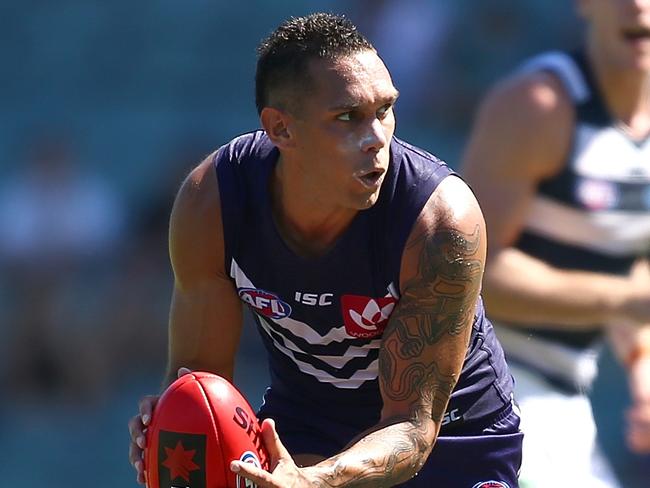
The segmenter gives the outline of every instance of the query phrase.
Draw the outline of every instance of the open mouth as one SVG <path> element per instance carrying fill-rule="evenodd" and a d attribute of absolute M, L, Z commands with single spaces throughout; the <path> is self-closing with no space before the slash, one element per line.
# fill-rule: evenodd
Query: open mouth
<path fill-rule="evenodd" d="M 373 188 L 377 186 L 381 181 L 385 172 L 381 170 L 375 170 L 373 171 L 357 174 L 355 175 L 356 179 L 362 183 L 366 188 Z"/>

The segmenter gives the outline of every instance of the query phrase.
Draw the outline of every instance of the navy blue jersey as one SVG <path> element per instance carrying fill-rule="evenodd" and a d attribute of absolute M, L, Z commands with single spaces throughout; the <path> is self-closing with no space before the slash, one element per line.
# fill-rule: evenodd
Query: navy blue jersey
<path fill-rule="evenodd" d="M 540 184 L 525 222 L 524 231 L 516 245 L 525 252 L 559 268 L 618 274 L 627 274 L 633 262 L 640 257 L 647 256 L 650 250 L 650 137 L 640 140 L 632 139 L 621 122 L 614 119 L 606 107 L 584 53 L 580 51 L 572 54 L 553 52 L 543 54 L 526 63 L 525 70 L 550 72 L 561 81 L 575 106 L 575 124 L 571 148 L 561 171 Z M 570 331 L 553 328 L 545 329 L 541 323 L 535 332 L 536 336 L 555 341 L 578 350 L 589 346 L 600 334 L 599 324 L 595 324 L 592 331 Z"/>
<path fill-rule="evenodd" d="M 389 165 L 377 204 L 358 213 L 349 227 L 328 252 L 320 257 L 306 258 L 295 254 L 280 237 L 272 215 L 268 181 L 280 154 L 262 130 L 240 136 L 218 150 L 214 160 L 220 188 L 225 248 L 225 265 L 241 299 L 253 313 L 268 353 L 271 381 L 260 414 L 264 416 L 295 416 L 308 426 L 332 418 L 349 426 L 351 437 L 378 421 L 382 405 L 378 384 L 378 352 L 383 330 L 400 296 L 400 265 L 404 246 L 413 225 L 429 197 L 443 179 L 454 174 L 447 165 L 435 157 L 396 138 L 391 140 Z M 512 385 L 503 354 L 479 300 L 464 367 L 446 413 L 442 433 L 480 432 L 510 408 Z"/>

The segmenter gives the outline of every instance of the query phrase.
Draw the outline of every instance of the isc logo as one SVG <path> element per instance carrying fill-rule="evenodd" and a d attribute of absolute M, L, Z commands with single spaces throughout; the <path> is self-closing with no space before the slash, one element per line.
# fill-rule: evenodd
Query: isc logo
<path fill-rule="evenodd" d="M 311 293 L 295 292 L 295 302 L 301 303 L 305 305 L 316 306 L 325 306 L 332 305 L 333 293 L 325 293 L 321 294 Z"/>
<path fill-rule="evenodd" d="M 459 409 L 454 409 L 446 413 L 445 411 L 441 424 L 443 426 L 456 421 L 463 420 L 462 416 L 458 415 Z"/>
<path fill-rule="evenodd" d="M 270 292 L 261 289 L 249 288 L 239 288 L 238 292 L 240 299 L 255 309 L 261 314 L 272 319 L 278 319 L 288 317 L 291 313 L 291 309 L 290 305 L 283 301 L 276 295 Z"/>

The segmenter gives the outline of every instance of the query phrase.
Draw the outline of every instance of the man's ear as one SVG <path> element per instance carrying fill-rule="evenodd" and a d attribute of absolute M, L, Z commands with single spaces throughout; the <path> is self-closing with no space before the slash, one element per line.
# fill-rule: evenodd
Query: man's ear
<path fill-rule="evenodd" d="M 273 144 L 280 149 L 290 148 L 296 144 L 290 127 L 292 119 L 291 115 L 285 111 L 274 107 L 264 107 L 260 115 L 261 124 Z"/>

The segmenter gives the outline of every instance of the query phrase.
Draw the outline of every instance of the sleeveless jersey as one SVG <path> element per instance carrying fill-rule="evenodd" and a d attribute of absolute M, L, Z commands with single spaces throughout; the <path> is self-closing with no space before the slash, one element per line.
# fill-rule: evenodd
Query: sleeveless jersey
<path fill-rule="evenodd" d="M 378 386 L 378 354 L 382 333 L 399 298 L 399 276 L 402 251 L 411 229 L 422 208 L 439 183 L 453 172 L 447 165 L 431 155 L 396 138 L 391 141 L 389 166 L 376 205 L 358 213 L 348 228 L 329 251 L 321 257 L 307 258 L 296 255 L 286 244 L 274 226 L 268 182 L 280 154 L 262 130 L 240 136 L 218 150 L 215 161 L 221 199 L 226 257 L 225 265 L 242 301 L 252 311 L 268 354 L 271 384 L 265 395 L 261 415 L 267 415 L 278 404 L 301 406 L 300 410 L 317 422 L 319 418 L 340 418 L 359 431 L 373 425 L 379 418 L 382 404 Z M 500 346 L 479 302 L 469 348 L 463 370 L 450 402 L 443 430 L 483 425 L 510 405 L 512 384 Z"/>
<path fill-rule="evenodd" d="M 639 142 L 631 139 L 609 113 L 596 85 L 595 80 L 583 52 L 574 53 L 550 52 L 532 59 L 524 69 L 530 71 L 544 70 L 553 73 L 563 84 L 575 106 L 575 126 L 572 138 L 572 145 L 562 171 L 540 184 L 525 223 L 525 228 L 516 247 L 559 268 L 619 274 L 628 273 L 633 262 L 641 256 L 647 256 L 650 249 L 650 136 Z M 596 323 L 592 331 L 585 332 L 552 330 L 541 327 L 534 331 L 535 336 L 559 343 L 578 351 L 589 347 L 600 335 Z"/>

